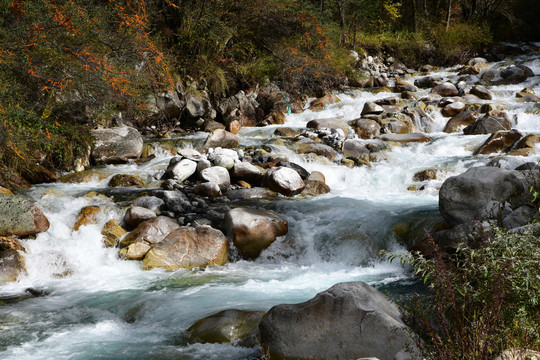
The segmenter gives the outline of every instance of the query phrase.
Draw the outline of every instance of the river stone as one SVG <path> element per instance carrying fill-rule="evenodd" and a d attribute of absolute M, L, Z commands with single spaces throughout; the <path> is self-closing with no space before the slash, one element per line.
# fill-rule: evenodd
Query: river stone
<path fill-rule="evenodd" d="M 358 137 L 362 139 L 371 139 L 376 138 L 380 135 L 380 131 L 381 127 L 376 121 L 367 119 L 359 119 L 354 122 L 355 131 Z"/>
<path fill-rule="evenodd" d="M 364 142 L 351 139 L 349 139 L 344 142 L 342 152 L 343 150 L 343 156 L 347 158 L 361 159 L 365 159 L 369 158 L 370 151 L 369 151 Z"/>
<path fill-rule="evenodd" d="M 167 210 L 177 214 L 183 213 L 192 210 L 192 206 L 191 203 L 186 195 L 180 191 L 176 190 L 166 190 L 161 194 L 162 200 L 163 198 L 165 204 L 164 208 Z"/>
<path fill-rule="evenodd" d="M 409 134 L 385 134 L 380 136 L 379 139 L 385 141 L 401 143 L 422 142 L 429 142 L 433 140 L 430 137 L 422 133 L 411 133 Z"/>
<path fill-rule="evenodd" d="M 132 229 L 139 225 L 141 223 L 156 217 L 156 213 L 149 209 L 143 207 L 137 206 L 132 206 L 127 209 L 123 217 L 123 221 L 127 228 Z"/>
<path fill-rule="evenodd" d="M 142 260 L 147 254 L 151 247 L 148 243 L 144 242 L 135 242 L 119 250 L 118 253 L 120 257 L 126 260 Z"/>
<path fill-rule="evenodd" d="M 485 155 L 493 153 L 499 152 L 512 146 L 517 141 L 522 138 L 522 134 L 518 131 L 514 129 L 510 130 L 511 131 L 498 132 L 491 135 L 474 153 L 474 155 Z"/>
<path fill-rule="evenodd" d="M 300 134 L 302 132 L 298 130 L 288 127 L 280 127 L 276 128 L 273 135 L 275 136 L 284 137 L 294 137 Z"/>
<path fill-rule="evenodd" d="M 481 99 L 486 100 L 492 100 L 492 95 L 490 91 L 483 86 L 481 85 L 476 85 L 471 89 L 470 93 L 477 96 Z"/>
<path fill-rule="evenodd" d="M 16 281 L 19 276 L 26 271 L 24 260 L 22 256 L 17 250 L 10 249 L 0 251 L 0 283 Z"/>
<path fill-rule="evenodd" d="M 240 140 L 238 136 L 225 130 L 221 129 L 218 129 L 210 133 L 205 142 L 204 148 L 215 148 L 219 147 L 224 148 L 235 148 L 240 144 Z"/>
<path fill-rule="evenodd" d="M 325 157 L 333 161 L 336 157 L 336 151 L 331 147 L 327 145 L 318 143 L 306 143 L 299 145 L 296 151 L 301 154 L 306 154 L 313 153 L 317 155 Z"/>
<path fill-rule="evenodd" d="M 241 162 L 235 164 L 231 173 L 234 179 L 240 179 L 249 183 L 253 183 L 257 182 L 261 180 L 263 176 L 261 169 L 248 162 Z"/>
<path fill-rule="evenodd" d="M 395 85 L 398 93 L 399 91 L 400 93 L 406 91 L 410 92 L 414 92 L 418 91 L 418 88 L 415 86 L 399 79 L 397 79 L 395 83 Z"/>
<path fill-rule="evenodd" d="M 326 95 L 320 98 L 314 100 L 311 104 L 309 108 L 309 110 L 316 112 L 320 111 L 327 105 L 337 103 L 341 101 L 338 97 L 332 94 L 326 94 Z"/>
<path fill-rule="evenodd" d="M 119 224 L 119 220 L 113 219 L 107 222 L 104 226 L 101 232 L 103 236 L 103 241 L 106 247 L 116 247 L 119 243 L 120 239 L 128 232 Z"/>
<path fill-rule="evenodd" d="M 519 172 L 507 170 L 495 167 L 474 167 L 459 175 L 448 178 L 442 185 L 439 194 L 439 209 L 442 217 L 452 226 L 462 224 L 476 219 L 481 220 L 480 216 L 484 211 L 486 206 L 491 202 L 503 203 L 512 197 L 528 191 L 528 187 L 519 176 Z"/>
<path fill-rule="evenodd" d="M 341 129 L 343 132 L 345 137 L 347 137 L 349 132 L 347 125 L 344 121 L 338 118 L 329 118 L 325 119 L 317 119 L 309 121 L 306 125 L 306 128 L 311 129 L 321 130 L 326 129 Z"/>
<path fill-rule="evenodd" d="M 0 251 L 8 250 L 12 250 L 21 251 L 25 252 L 26 250 L 18 239 L 12 237 L 8 237 L 0 236 Z"/>
<path fill-rule="evenodd" d="M 501 70 L 499 75 L 503 78 L 494 82 L 494 84 L 499 85 L 519 84 L 524 81 L 528 78 L 534 76 L 534 72 L 526 66 L 522 65 L 518 65 L 516 66 L 510 66 Z"/>
<path fill-rule="evenodd" d="M 159 213 L 161 208 L 164 204 L 163 200 L 155 196 L 142 196 L 134 200 L 133 205 L 136 206 L 141 207 L 152 210 L 153 212 L 157 214 Z"/>
<path fill-rule="evenodd" d="M 161 242 L 153 246 L 151 250 L 147 253 L 143 261 L 143 265 L 146 270 L 157 268 L 162 268 L 170 270 L 181 268 L 202 268 L 211 265 L 225 265 L 228 261 L 228 241 L 222 232 L 206 225 L 203 225 L 196 228 L 188 227 L 182 227 L 172 232 Z"/>
<path fill-rule="evenodd" d="M 420 171 L 414 174 L 413 177 L 413 181 L 417 181 L 419 182 L 431 180 L 436 180 L 438 171 L 437 169 L 425 169 L 427 170 Z"/>
<path fill-rule="evenodd" d="M 301 193 L 301 195 L 308 196 L 316 196 L 328 193 L 331 191 L 330 187 L 322 181 L 316 180 L 308 180 L 306 181 L 306 185 L 305 187 Z"/>
<path fill-rule="evenodd" d="M 361 116 L 373 114 L 380 114 L 384 112 L 384 111 L 383 107 L 373 102 L 371 102 L 367 101 L 364 105 L 363 110 L 362 108 Z"/>
<path fill-rule="evenodd" d="M 442 96 L 457 96 L 459 93 L 458 89 L 452 83 L 446 82 L 435 86 L 432 90 L 431 92 L 438 94 Z"/>
<path fill-rule="evenodd" d="M 534 146 L 540 142 L 540 136 L 533 134 L 528 134 L 522 138 L 515 143 L 511 148 L 507 150 L 509 155 L 514 156 L 528 156 L 537 152 L 536 146 Z"/>
<path fill-rule="evenodd" d="M 64 183 L 79 183 L 96 182 L 100 182 L 104 180 L 109 177 L 109 174 L 98 172 L 93 169 L 91 170 L 85 170 L 68 174 L 61 176 L 59 180 Z"/>
<path fill-rule="evenodd" d="M 214 166 L 203 170 L 200 174 L 201 178 L 211 183 L 218 185 L 222 193 L 226 193 L 230 188 L 230 177 L 229 173 L 226 168 L 219 166 Z"/>
<path fill-rule="evenodd" d="M 426 76 L 426 77 L 419 78 L 414 81 L 414 85 L 418 87 L 419 88 L 431 88 L 435 86 L 435 80 L 434 78 L 430 76 Z"/>
<path fill-rule="evenodd" d="M 109 187 L 129 187 L 144 188 L 144 182 L 141 177 L 129 174 L 115 174 L 110 180 L 108 184 Z"/>
<path fill-rule="evenodd" d="M 92 147 L 91 156 L 94 161 L 99 164 L 124 163 L 130 160 L 134 160 L 139 158 L 143 149 L 143 140 L 141 135 L 136 129 L 125 126 L 112 128 L 92 130 L 91 134 L 95 139 Z"/>
<path fill-rule="evenodd" d="M 0 236 L 7 236 L 11 235 L 18 236 L 25 236 L 37 234 L 48 230 L 49 226 L 49 221 L 41 211 L 31 202 L 17 195 L 5 194 L 0 194 L 0 225 Z"/>
<path fill-rule="evenodd" d="M 261 311 L 250 311 L 231 309 L 227 309 L 199 320 L 188 328 L 189 338 L 191 341 L 195 341 L 203 343 L 232 343 L 246 338 L 251 334 L 253 330 L 258 330 L 258 326 L 265 312 Z"/>
<path fill-rule="evenodd" d="M 469 135 L 473 135 L 495 133 L 499 131 L 510 130 L 512 126 L 509 116 L 505 112 L 499 111 L 490 111 L 480 118 L 473 124 L 469 126 L 464 129 L 464 134 Z"/>
<path fill-rule="evenodd" d="M 228 192 L 226 197 L 232 200 L 241 200 L 262 199 L 271 199 L 277 197 L 276 193 L 270 190 L 263 188 L 255 187 L 253 188 L 235 189 Z"/>
<path fill-rule="evenodd" d="M 73 226 L 73 231 L 78 231 L 81 226 L 97 223 L 98 219 L 98 215 L 101 213 L 101 209 L 96 206 L 84 206 L 80 211 Z"/>
<path fill-rule="evenodd" d="M 172 161 L 176 159 L 172 158 L 167 169 L 167 172 L 172 179 L 178 183 L 182 183 L 183 181 L 187 179 L 195 173 L 197 169 L 197 162 L 187 159 L 183 159 L 177 162 Z"/>
<path fill-rule="evenodd" d="M 463 111 L 465 108 L 465 104 L 459 101 L 448 104 L 441 110 L 441 114 L 445 117 L 452 117 Z"/>
<path fill-rule="evenodd" d="M 225 218 L 225 226 L 228 236 L 232 239 L 235 246 L 243 258 L 253 259 L 257 257 L 260 253 L 274 242 L 277 237 L 286 235 L 288 231 L 288 222 L 276 213 L 268 210 L 244 208 L 235 208 L 226 213 Z"/>
<path fill-rule="evenodd" d="M 366 357 L 376 357 L 382 360 L 393 360 L 396 355 L 406 345 L 414 348 L 413 340 L 406 333 L 408 327 L 403 323 L 398 306 L 380 292 L 364 282 L 347 282 L 337 284 L 306 302 L 298 304 L 285 304 L 274 306 L 263 318 L 259 326 L 263 354 L 272 359 L 310 359 L 327 360 L 341 359 L 345 360 Z"/>
<path fill-rule="evenodd" d="M 215 166 L 223 167 L 224 168 L 228 170 L 232 169 L 234 167 L 235 163 L 234 159 L 228 156 L 224 155 L 218 155 L 216 156 L 215 156 L 213 161 Z"/>
<path fill-rule="evenodd" d="M 123 238 L 120 243 L 121 248 L 136 242 L 146 242 L 150 244 L 156 244 L 160 242 L 170 233 L 181 226 L 176 221 L 171 218 L 163 216 L 159 216 L 139 224 L 136 228 Z"/>
<path fill-rule="evenodd" d="M 527 349 L 511 348 L 512 349 L 507 349 L 503 351 L 500 355 L 493 360 L 540 360 L 540 352 L 532 350 Z"/>
<path fill-rule="evenodd" d="M 219 197 L 223 195 L 219 186 L 217 183 L 209 182 L 203 182 L 205 183 L 200 183 L 196 184 L 193 188 L 193 190 L 197 195 L 206 197 L 210 198 L 214 198 Z"/>
<path fill-rule="evenodd" d="M 313 180 L 320 181 L 324 183 L 326 182 L 324 174 L 318 171 L 313 171 L 309 176 L 307 179 L 308 180 Z"/>
<path fill-rule="evenodd" d="M 298 194 L 302 191 L 305 186 L 304 182 L 298 172 L 291 168 L 287 167 L 275 167 L 268 170 L 263 181 L 264 186 L 269 188 L 274 191 L 286 196 L 292 196 Z"/>
<path fill-rule="evenodd" d="M 476 120 L 474 113 L 468 109 L 463 110 L 465 111 L 460 112 L 452 117 L 447 123 L 443 131 L 446 133 L 452 133 L 456 131 L 458 127 L 463 126 L 469 126 L 473 124 Z"/>

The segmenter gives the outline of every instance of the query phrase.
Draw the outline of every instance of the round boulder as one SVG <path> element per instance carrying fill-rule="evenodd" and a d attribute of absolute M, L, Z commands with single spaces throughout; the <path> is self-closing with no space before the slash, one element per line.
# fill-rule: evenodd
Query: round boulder
<path fill-rule="evenodd" d="M 331 288 L 318 294 L 311 300 L 298 304 L 286 304 L 274 306 L 263 318 L 259 326 L 263 354 L 273 359 L 317 359 L 321 360 L 350 359 L 373 357 L 383 360 L 394 360 L 396 355 L 406 345 L 414 349 L 414 343 L 407 333 L 407 326 L 403 323 L 398 306 L 380 292 L 364 282 L 349 282 L 336 284 Z"/>
<path fill-rule="evenodd" d="M 230 238 L 231 237 L 235 246 L 243 257 L 251 259 L 256 258 L 260 253 L 274 242 L 278 236 L 284 236 L 288 231 L 288 222 L 276 213 L 268 210 L 243 208 L 235 208 L 226 213 L 225 218 L 225 227 Z"/>
<path fill-rule="evenodd" d="M 219 166 L 215 166 L 204 169 L 200 174 L 201 178 L 208 182 L 218 185 L 222 193 L 226 193 L 230 188 L 230 177 L 229 173 L 226 168 Z"/>
<path fill-rule="evenodd" d="M 156 217 L 156 213 L 149 209 L 142 207 L 137 206 L 133 206 L 128 208 L 125 213 L 123 219 L 124 224 L 130 229 L 134 228 L 141 223 Z"/>
<path fill-rule="evenodd" d="M 144 187 L 144 182 L 141 177 L 129 174 L 115 174 L 110 180 L 108 186 L 111 187 L 133 187 L 140 188 Z"/>
<path fill-rule="evenodd" d="M 180 183 L 187 179 L 195 173 L 197 169 L 197 162 L 187 159 L 183 159 L 178 162 L 176 158 L 172 158 L 167 169 L 168 176 L 177 182 Z"/>
<path fill-rule="evenodd" d="M 150 249 L 143 260 L 143 265 L 145 269 L 162 268 L 170 270 L 181 268 L 187 268 L 189 269 L 197 267 L 202 268 L 211 265 L 225 265 L 228 261 L 228 241 L 221 231 L 215 229 L 206 225 L 195 228 L 191 227 L 182 227 L 172 232 L 162 241 Z"/>
<path fill-rule="evenodd" d="M 274 167 L 269 170 L 266 175 L 263 182 L 264 185 L 274 191 L 286 196 L 292 196 L 298 194 L 303 190 L 305 186 L 304 182 L 298 172 L 291 168 L 285 167 Z"/>
<path fill-rule="evenodd" d="M 442 96 L 457 96 L 459 93 L 458 88 L 457 90 L 456 86 L 451 83 L 447 82 L 446 82 L 435 86 L 432 90 L 432 92 L 438 94 Z"/>
<path fill-rule="evenodd" d="M 509 116 L 505 112 L 499 111 L 490 111 L 480 118 L 473 124 L 469 126 L 464 129 L 464 134 L 469 135 L 474 135 L 495 133 L 501 131 L 510 130 L 512 126 Z"/>

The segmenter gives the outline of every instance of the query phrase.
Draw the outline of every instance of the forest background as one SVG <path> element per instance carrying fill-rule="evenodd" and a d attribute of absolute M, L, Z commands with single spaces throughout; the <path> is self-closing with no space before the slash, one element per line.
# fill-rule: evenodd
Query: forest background
<path fill-rule="evenodd" d="M 540 2 L 534 0 L 189 0 L 0 0 L 0 164 L 3 181 L 17 182 L 21 178 L 32 183 L 46 181 L 47 171 L 69 170 L 75 158 L 87 153 L 91 128 L 111 125 L 121 115 L 122 121 L 142 126 L 156 120 L 147 116 L 146 109 L 151 95 L 171 91 L 196 93 L 202 82 L 212 102 L 270 81 L 292 95 L 314 95 L 355 82 L 355 77 L 363 76 L 350 52 L 392 57 L 415 69 L 422 64 L 451 65 L 478 55 L 489 56 L 495 42 L 500 40 L 523 41 L 537 40 L 540 33 Z M 182 122 L 181 118 L 159 120 Z"/>

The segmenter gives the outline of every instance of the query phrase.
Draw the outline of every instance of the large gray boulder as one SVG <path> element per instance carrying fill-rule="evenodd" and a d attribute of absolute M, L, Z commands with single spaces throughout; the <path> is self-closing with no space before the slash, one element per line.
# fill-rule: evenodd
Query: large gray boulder
<path fill-rule="evenodd" d="M 502 204 L 523 193 L 528 191 L 528 186 L 521 175 L 519 171 L 512 171 L 494 167 L 475 167 L 468 170 L 464 173 L 447 179 L 441 187 L 439 194 L 439 209 L 442 217 L 452 226 L 466 223 L 475 219 L 481 219 L 486 216 L 487 206 L 496 211 L 497 207 L 495 204 Z M 498 214 L 488 214 L 487 215 L 495 216 Z"/>
<path fill-rule="evenodd" d="M 124 126 L 104 129 L 99 129 L 93 130 L 91 134 L 95 139 L 92 147 L 91 156 L 95 163 L 100 164 L 124 163 L 139 158 L 143 149 L 143 139 L 140 133 L 134 128 Z"/>
<path fill-rule="evenodd" d="M 226 213 L 225 218 L 225 227 L 229 236 L 231 237 L 235 246 L 243 257 L 251 259 L 256 258 L 260 253 L 274 242 L 278 236 L 283 236 L 287 234 L 288 230 L 288 222 L 276 213 L 268 210 L 243 208 L 235 208 Z"/>
<path fill-rule="evenodd" d="M 349 282 L 338 284 L 327 290 L 316 295 L 312 300 L 299 304 L 287 304 L 274 306 L 263 318 L 259 326 L 263 354 L 270 359 L 309 359 L 328 360 L 341 359 L 346 360 L 367 357 L 375 357 L 382 360 L 393 360 L 406 344 L 414 348 L 413 342 L 406 333 L 407 327 L 403 322 L 398 307 L 383 294 L 364 282 Z"/>
<path fill-rule="evenodd" d="M 190 227 L 182 227 L 172 232 L 161 242 L 152 247 L 143 260 L 143 265 L 145 269 L 162 268 L 170 270 L 181 268 L 193 268 L 198 267 L 202 268 L 211 265 L 225 265 L 228 261 L 228 241 L 222 232 L 207 225 L 203 225 L 196 228 Z"/>
<path fill-rule="evenodd" d="M 0 236 L 6 236 L 10 235 L 19 236 L 25 236 L 37 234 L 48 230 L 49 226 L 49 221 L 41 211 L 31 202 L 21 197 L 16 195 L 0 193 Z"/>

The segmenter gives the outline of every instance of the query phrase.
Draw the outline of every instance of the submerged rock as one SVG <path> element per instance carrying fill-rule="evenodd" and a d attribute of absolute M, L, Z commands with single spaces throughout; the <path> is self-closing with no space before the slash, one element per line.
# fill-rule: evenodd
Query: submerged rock
<path fill-rule="evenodd" d="M 103 241 L 106 247 L 115 247 L 119 244 L 120 238 L 126 234 L 127 230 L 120 226 L 118 220 L 114 219 L 108 221 L 104 226 L 101 232 L 103 236 Z"/>
<path fill-rule="evenodd" d="M 229 211 L 225 216 L 225 227 L 235 246 L 243 257 L 250 259 L 256 258 L 260 253 L 274 242 L 278 236 L 283 236 L 287 234 L 288 230 L 288 222 L 276 213 L 268 210 L 241 208 L 237 208 Z"/>
<path fill-rule="evenodd" d="M 205 343 L 230 343 L 245 339 L 252 334 L 254 330 L 258 330 L 258 326 L 265 312 L 261 311 L 250 311 L 231 309 L 227 309 L 199 320 L 188 328 L 189 340 Z"/>
<path fill-rule="evenodd" d="M 182 227 L 172 232 L 162 241 L 151 248 L 146 255 L 143 261 L 143 265 L 146 270 L 157 268 L 162 268 L 170 270 L 181 268 L 187 268 L 189 269 L 197 267 L 202 268 L 211 265 L 225 265 L 228 261 L 228 243 L 227 239 L 222 232 L 206 225 L 195 228 L 189 227 Z"/>
<path fill-rule="evenodd" d="M 349 282 L 338 284 L 327 290 L 316 295 L 312 300 L 299 304 L 274 306 L 263 318 L 259 326 L 263 354 L 272 359 L 316 359 L 320 360 L 349 359 L 356 359 L 364 357 L 376 357 L 382 360 L 391 360 L 407 345 L 414 348 L 414 343 L 407 333 L 407 326 L 403 323 L 398 306 L 380 292 L 364 282 Z"/>
<path fill-rule="evenodd" d="M 49 226 L 49 221 L 41 211 L 31 202 L 17 195 L 0 193 L 0 224 L 0 236 L 14 235 L 15 236 L 25 236 L 37 234 L 48 230 Z"/>
<path fill-rule="evenodd" d="M 81 226 L 97 223 L 98 219 L 98 215 L 101 213 L 101 209 L 96 206 L 84 206 L 80 211 L 73 227 L 73 231 L 78 231 Z"/>
<path fill-rule="evenodd" d="M 10 249 L 0 251 L 0 284 L 4 282 L 9 282 L 16 281 L 18 277 L 26 271 L 24 260 L 22 256 L 17 250 Z"/>

